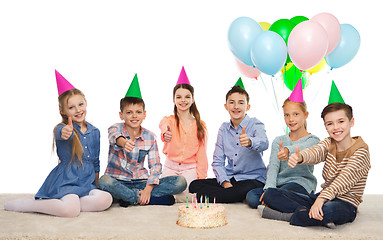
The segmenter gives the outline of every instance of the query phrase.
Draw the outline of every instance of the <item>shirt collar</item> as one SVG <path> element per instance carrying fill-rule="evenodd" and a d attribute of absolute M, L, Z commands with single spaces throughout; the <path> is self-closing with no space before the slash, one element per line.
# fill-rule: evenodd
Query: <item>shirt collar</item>
<path fill-rule="evenodd" d="M 243 119 L 239 125 L 241 128 L 237 128 L 241 130 L 245 125 L 246 127 L 249 121 L 250 117 L 246 114 L 244 119 Z M 235 129 L 231 121 L 231 119 L 228 125 L 228 129 L 229 131 L 231 127 L 232 128 Z"/>

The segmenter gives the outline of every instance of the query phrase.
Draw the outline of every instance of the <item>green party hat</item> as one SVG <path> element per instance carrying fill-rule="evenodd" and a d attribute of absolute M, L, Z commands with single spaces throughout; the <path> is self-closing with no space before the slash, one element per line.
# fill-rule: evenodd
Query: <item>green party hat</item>
<path fill-rule="evenodd" d="M 238 86 L 244 89 L 245 89 L 244 85 L 240 76 L 239 78 L 235 84 L 234 86 Z"/>
<path fill-rule="evenodd" d="M 332 83 L 329 99 L 328 104 L 335 103 L 345 103 L 336 85 L 334 81 L 332 81 Z"/>
<path fill-rule="evenodd" d="M 134 97 L 142 99 L 141 93 L 137 76 L 137 74 L 135 74 L 135 75 L 126 94 L 125 97 Z"/>

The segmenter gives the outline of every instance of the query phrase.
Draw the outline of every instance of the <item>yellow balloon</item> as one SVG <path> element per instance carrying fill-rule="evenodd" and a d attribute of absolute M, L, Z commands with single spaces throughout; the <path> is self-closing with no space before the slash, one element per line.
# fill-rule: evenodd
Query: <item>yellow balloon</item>
<path fill-rule="evenodd" d="M 264 22 L 259 22 L 260 26 L 262 27 L 263 31 L 268 31 L 271 25 L 270 23 Z"/>
<path fill-rule="evenodd" d="M 311 74 L 316 73 L 320 71 L 326 66 L 326 61 L 324 57 L 322 60 L 322 61 L 312 68 L 306 71 Z"/>
<path fill-rule="evenodd" d="M 287 71 L 294 65 L 292 64 L 294 63 L 290 62 L 285 65 L 287 66 L 283 66 L 281 70 L 282 73 L 286 73 L 284 72 Z"/>

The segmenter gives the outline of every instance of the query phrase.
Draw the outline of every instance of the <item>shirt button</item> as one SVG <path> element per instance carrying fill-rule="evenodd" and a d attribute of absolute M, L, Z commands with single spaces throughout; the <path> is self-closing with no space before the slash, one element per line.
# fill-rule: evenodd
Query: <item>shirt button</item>
<path fill-rule="evenodd" d="M 84 147 L 87 149 L 87 146 Z M 238 145 L 238 144 L 237 143 L 237 145 Z"/>
<path fill-rule="evenodd" d="M 235 144 L 238 145 L 239 145 L 239 143 Z"/>
<path fill-rule="evenodd" d="M 86 139 L 86 137 L 83 138 Z"/>
<path fill-rule="evenodd" d="M 178 164 L 181 165 L 181 163 Z"/>
<path fill-rule="evenodd" d="M 89 158 L 91 156 L 88 155 L 87 157 Z"/>
<path fill-rule="evenodd" d="M 237 156 L 237 154 L 234 155 Z"/>
<path fill-rule="evenodd" d="M 236 165 L 233 166 L 236 167 Z"/>
<path fill-rule="evenodd" d="M 235 133 L 238 135 L 238 132 Z"/>

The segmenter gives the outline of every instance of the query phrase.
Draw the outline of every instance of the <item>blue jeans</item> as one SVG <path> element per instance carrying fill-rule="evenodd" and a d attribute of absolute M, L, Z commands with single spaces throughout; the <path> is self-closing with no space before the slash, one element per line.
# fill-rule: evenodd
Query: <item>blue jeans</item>
<path fill-rule="evenodd" d="M 305 226 L 309 226 L 324 225 L 331 222 L 335 223 L 337 225 L 343 224 L 349 222 L 353 222 L 356 217 L 357 212 L 357 208 L 350 203 L 341 200 L 336 198 L 323 204 L 322 210 L 324 215 L 322 221 L 310 218 L 309 213 L 311 207 L 319 195 L 319 193 L 307 195 L 275 188 L 268 188 L 265 192 L 263 198 L 264 202 L 271 208 L 284 213 L 294 213 L 290 220 L 290 225 Z"/>
<path fill-rule="evenodd" d="M 100 189 L 108 192 L 116 199 L 120 199 L 130 204 L 134 205 L 138 204 L 139 198 L 139 191 L 144 189 L 147 184 L 147 180 L 135 180 L 127 181 L 115 179 L 115 178 L 108 175 L 104 175 L 98 180 L 98 185 Z M 182 192 L 186 189 L 187 185 L 185 178 L 182 176 L 167 176 L 169 177 L 160 178 L 159 184 L 154 187 L 151 193 L 151 196 L 156 197 L 160 197 L 166 195 L 172 195 L 177 194 Z"/>
<path fill-rule="evenodd" d="M 256 208 L 262 203 L 258 200 L 260 200 L 260 198 L 264 192 L 262 188 L 255 188 L 247 193 L 246 197 L 246 201 L 248 205 L 252 208 Z M 278 186 L 278 188 L 286 190 L 300 193 L 305 194 L 309 194 L 305 189 L 305 188 L 298 184 L 293 182 Z"/>

